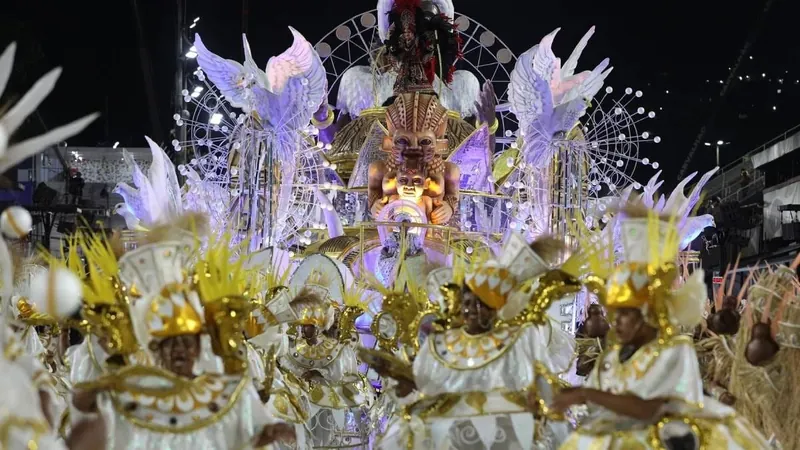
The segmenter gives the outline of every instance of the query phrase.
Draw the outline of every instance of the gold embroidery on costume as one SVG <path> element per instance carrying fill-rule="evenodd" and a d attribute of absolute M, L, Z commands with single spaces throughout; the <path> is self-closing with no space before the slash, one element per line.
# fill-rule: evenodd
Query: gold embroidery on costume
<path fill-rule="evenodd" d="M 437 334 L 429 340 L 433 356 L 443 364 L 452 369 L 459 370 L 472 370 L 486 366 L 500 357 L 513 346 L 520 334 L 521 327 L 504 326 L 496 328 L 487 333 L 474 336 L 468 334 L 460 328 Z"/>

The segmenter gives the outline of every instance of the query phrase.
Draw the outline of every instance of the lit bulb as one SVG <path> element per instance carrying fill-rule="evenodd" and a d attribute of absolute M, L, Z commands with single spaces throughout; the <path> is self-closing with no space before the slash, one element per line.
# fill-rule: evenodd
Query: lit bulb
<path fill-rule="evenodd" d="M 613 88 L 611 86 L 607 86 L 609 87 L 606 87 L 605 91 L 607 94 L 611 94 L 613 92 Z"/>
<path fill-rule="evenodd" d="M 654 162 L 652 165 L 653 169 L 657 169 L 659 168 L 659 164 L 658 162 Z"/>
<path fill-rule="evenodd" d="M 642 133 L 642 138 L 644 139 L 648 139 L 649 137 L 649 132 L 646 132 L 646 131 Z"/>
<path fill-rule="evenodd" d="M 629 87 L 625 89 L 625 93 L 626 95 L 630 95 L 633 91 L 632 88 Z"/>
<path fill-rule="evenodd" d="M 649 165 L 650 161 L 649 158 L 643 158 L 642 161 L 643 164 L 648 165 Z"/>
<path fill-rule="evenodd" d="M 648 113 L 648 117 L 652 119 L 653 118 L 655 118 L 656 114 L 655 112 L 651 111 Z"/>
<path fill-rule="evenodd" d="M 658 136 L 657 136 L 653 139 L 654 143 L 659 143 L 661 142 L 661 138 Z"/>

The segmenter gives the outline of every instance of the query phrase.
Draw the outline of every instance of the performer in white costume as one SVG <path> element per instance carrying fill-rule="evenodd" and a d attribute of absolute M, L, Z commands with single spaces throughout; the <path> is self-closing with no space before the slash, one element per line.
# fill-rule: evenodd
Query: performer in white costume
<path fill-rule="evenodd" d="M 711 447 L 729 449 L 769 449 L 766 442 L 748 422 L 738 417 L 732 409 L 704 395 L 698 360 L 691 337 L 679 334 L 680 327 L 693 328 L 701 319 L 707 297 L 702 270 L 694 272 L 679 289 L 673 291 L 673 283 L 678 275 L 676 264 L 679 237 L 674 218 L 662 216 L 640 205 L 626 208 L 620 227 L 625 261 L 614 269 L 611 245 L 602 250 L 581 249 L 592 256 L 592 270 L 601 278 L 609 280 L 607 288 L 596 285 L 601 301 L 613 316 L 615 342 L 600 356 L 585 386 L 565 391 L 557 395 L 552 406 L 556 411 L 563 411 L 574 405 L 589 404 L 590 416 L 564 444 L 561 449 L 648 449 L 698 449 Z"/>
<path fill-rule="evenodd" d="M 248 290 L 253 291 L 255 307 L 245 323 L 245 335 L 248 339 L 247 344 L 248 370 L 270 415 L 293 425 L 296 437 L 296 442 L 289 444 L 281 442 L 275 444 L 281 449 L 311 449 L 312 435 L 307 425 L 310 408 L 308 397 L 303 388 L 304 383 L 288 371 L 282 371 L 277 363 L 278 356 L 284 353 L 288 345 L 287 329 L 298 317 L 290 305 L 291 297 L 285 284 L 289 270 L 283 270 L 281 275 L 276 275 L 282 270 L 273 263 L 271 256 L 273 249 L 269 249 L 270 260 L 253 269 L 258 272 L 254 284 Z M 256 253 L 248 257 L 248 264 L 258 258 Z"/>
<path fill-rule="evenodd" d="M 190 261 L 192 255 L 191 246 L 182 241 L 164 241 L 145 245 L 123 255 L 119 262 L 121 281 L 142 295 L 135 308 L 144 313 L 149 338 L 148 347 L 161 367 L 131 364 L 80 387 L 83 395 L 76 394 L 76 405 L 85 412 L 99 409 L 109 426 L 108 449 L 160 448 L 201 450 L 254 448 L 270 444 L 279 439 L 294 439 L 292 428 L 271 418 L 266 411 L 238 353 L 243 346 L 239 317 L 244 317 L 247 300 L 242 297 L 243 273 L 241 266 L 231 262 L 231 250 L 221 240 L 204 252 L 193 270 Z M 202 355 L 201 336 L 205 332 L 211 336 L 214 353 L 223 358 L 226 373 L 198 373 L 196 363 Z M 95 396 L 97 401 L 85 401 Z"/>
<path fill-rule="evenodd" d="M 515 234 L 501 253 L 501 261 L 490 261 L 466 275 L 461 291 L 460 305 L 463 325 L 429 335 L 413 362 L 413 381 L 395 373 L 389 375 L 398 378 L 397 395 L 404 411 L 394 417 L 378 447 L 384 449 L 428 448 L 443 449 L 472 449 L 557 448 L 569 431 L 563 418 L 552 415 L 543 405 L 551 399 L 553 390 L 559 387 L 557 375 L 570 367 L 575 343 L 557 327 L 552 327 L 544 312 L 549 303 L 569 290 L 568 285 L 577 287 L 577 282 L 566 283 L 553 272 L 523 288 L 523 282 L 545 275 L 553 261 L 544 259 Z M 419 391 L 414 403 L 402 399 L 413 390 Z"/>
<path fill-rule="evenodd" d="M 371 386 L 359 372 L 355 351 L 351 343 L 327 336 L 324 332 L 332 327 L 335 317 L 333 303 L 341 304 L 345 287 L 345 280 L 340 268 L 331 260 L 321 255 L 314 255 L 305 259 L 292 276 L 290 286 L 295 293 L 290 304 L 297 318 L 294 322 L 297 331 L 289 336 L 288 347 L 278 361 L 282 368 L 304 382 L 305 391 L 310 403 L 309 421 L 307 425 L 313 436 L 314 447 L 337 445 L 353 448 L 367 448 L 369 436 L 368 412 L 374 400 L 374 392 Z"/>

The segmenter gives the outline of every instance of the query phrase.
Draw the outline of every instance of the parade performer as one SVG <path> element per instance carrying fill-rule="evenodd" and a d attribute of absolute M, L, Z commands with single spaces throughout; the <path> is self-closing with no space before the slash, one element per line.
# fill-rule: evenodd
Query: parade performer
<path fill-rule="evenodd" d="M 310 449 L 313 440 L 310 430 L 306 425 L 309 420 L 310 404 L 302 382 L 289 371 L 282 371 L 277 362 L 278 357 L 285 353 L 288 343 L 287 329 L 299 318 L 290 306 L 291 298 L 288 292 L 288 269 L 279 274 L 280 269 L 270 263 L 265 267 L 257 267 L 253 284 L 247 289 L 252 292 L 254 307 L 245 324 L 245 331 L 249 372 L 270 415 L 293 425 L 297 441 L 293 443 L 277 442 L 276 446 L 280 449 Z"/>
<path fill-rule="evenodd" d="M 551 301 L 564 294 L 567 285 L 578 286 L 577 282 L 565 283 L 560 271 L 548 272 L 558 255 L 542 251 L 544 240 L 529 247 L 520 236 L 513 235 L 502 251 L 500 261 L 490 261 L 466 274 L 460 292 L 460 312 L 464 325 L 429 334 L 413 362 L 413 370 L 405 373 L 391 370 L 386 374 L 397 379 L 396 393 L 403 411 L 395 416 L 378 444 L 381 449 L 431 448 L 440 449 L 471 449 L 556 448 L 567 435 L 568 427 L 563 417 L 552 416 L 544 405 L 559 386 L 557 375 L 570 367 L 575 345 L 558 327 L 553 327 L 544 312 Z M 418 398 L 410 404 L 401 398 L 418 391 Z"/>
<path fill-rule="evenodd" d="M 374 392 L 371 386 L 359 371 L 355 351 L 351 342 L 328 336 L 326 332 L 334 325 L 335 311 L 333 304 L 342 305 L 345 286 L 339 267 L 331 260 L 321 255 L 315 255 L 319 258 L 308 257 L 292 276 L 290 287 L 295 293 L 292 298 L 291 306 L 297 318 L 293 324 L 297 328 L 290 333 L 288 345 L 279 362 L 282 368 L 302 381 L 310 404 L 308 428 L 312 431 L 314 447 L 337 445 L 356 447 L 368 445 L 370 427 L 366 420 L 374 398 Z"/>
<path fill-rule="evenodd" d="M 608 239 L 599 241 L 610 244 L 598 250 L 581 249 L 588 255 L 595 275 L 608 281 L 607 289 L 598 282 L 593 288 L 613 317 L 615 341 L 598 359 L 584 386 L 564 391 L 556 395 L 552 407 L 562 412 L 575 405 L 588 404 L 590 416 L 563 445 L 561 449 L 606 448 L 610 449 L 645 448 L 706 448 L 711 444 L 733 449 L 768 448 L 766 441 L 747 421 L 738 417 L 732 409 L 703 395 L 703 385 L 692 339 L 677 332 L 682 327 L 694 328 L 701 320 L 707 297 L 702 271 L 698 270 L 677 290 L 671 289 L 678 274 L 676 264 L 679 242 L 674 216 L 661 216 L 640 204 L 624 209 L 620 224 L 624 261 L 615 268 L 613 246 Z"/>
<path fill-rule="evenodd" d="M 108 448 L 119 449 L 133 448 L 218 449 L 258 448 L 281 439 L 293 440 L 293 428 L 270 418 L 246 370 L 247 362 L 240 357 L 244 350 L 241 318 L 249 312 L 243 290 L 247 284 L 242 270 L 226 240 L 221 239 L 213 243 L 200 255 L 193 255 L 193 248 L 185 241 L 164 241 L 147 244 L 123 255 L 119 262 L 120 281 L 140 295 L 135 310 L 142 313 L 147 330 L 147 349 L 153 353 L 157 366 L 134 364 L 126 365 L 94 381 L 76 386 L 75 406 L 85 412 L 100 411 L 109 426 Z M 202 356 L 201 334 L 210 335 L 214 354 L 223 358 L 225 373 L 201 373 L 196 364 Z M 200 258 L 195 264 L 190 264 L 193 257 Z"/>

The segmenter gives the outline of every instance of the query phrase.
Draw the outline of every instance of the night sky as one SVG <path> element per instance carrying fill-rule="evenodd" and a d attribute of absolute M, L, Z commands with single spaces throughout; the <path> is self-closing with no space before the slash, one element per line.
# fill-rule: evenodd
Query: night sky
<path fill-rule="evenodd" d="M 455 0 L 456 10 L 477 20 L 501 39 L 518 55 L 556 27 L 563 28 L 555 41 L 555 54 L 565 60 L 578 40 L 592 24 L 598 28 L 582 58 L 579 70 L 591 69 L 604 57 L 610 57 L 614 70 L 606 84 L 618 89 L 630 87 L 644 91 L 642 105 L 659 115 L 649 128 L 663 139 L 659 145 L 648 144 L 641 155 L 659 161 L 668 181 L 674 180 L 704 125 L 708 127 L 689 166 L 690 171 L 710 169 L 714 163 L 713 149 L 701 142 L 722 140 L 732 142 L 721 151 L 723 166 L 800 122 L 800 113 L 791 100 L 800 98 L 800 56 L 795 7 L 790 0 L 772 0 L 668 2 L 590 1 L 579 0 L 542 2 Z M 9 91 L 21 93 L 49 68 L 62 64 L 64 73 L 55 91 L 17 139 L 98 110 L 104 116 L 83 134 L 68 141 L 71 146 L 109 145 L 118 140 L 124 146 L 144 146 L 144 133 L 164 143 L 170 142 L 174 72 L 176 65 L 174 30 L 176 7 L 170 0 L 116 0 L 112 1 L 6 0 L 0 20 L 0 45 L 18 41 L 17 62 Z M 269 57 L 280 53 L 291 43 L 287 25 L 295 26 L 312 43 L 345 20 L 375 7 L 376 0 L 318 1 L 246 0 L 248 11 L 243 21 L 242 3 L 235 1 L 186 0 L 188 22 L 198 15 L 201 19 L 188 35 L 199 31 L 209 48 L 227 58 L 242 60 L 241 33 L 245 25 L 256 61 L 263 66 Z M 145 55 L 148 61 L 156 107 L 155 129 L 152 123 L 141 59 L 134 3 L 138 3 Z M 734 75 L 724 101 L 716 100 L 747 42 L 755 37 Z M 763 10 L 771 2 L 770 10 L 761 26 L 757 26 Z M 0 105 L 13 99 L 6 93 Z M 711 121 L 715 107 L 719 114 Z"/>

